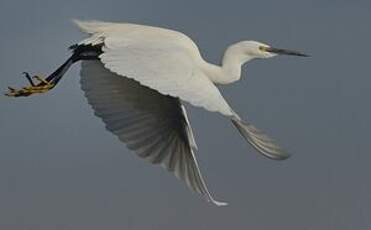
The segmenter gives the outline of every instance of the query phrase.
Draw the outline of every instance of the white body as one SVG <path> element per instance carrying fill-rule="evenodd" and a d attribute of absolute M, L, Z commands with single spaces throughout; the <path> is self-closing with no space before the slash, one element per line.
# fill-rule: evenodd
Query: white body
<path fill-rule="evenodd" d="M 216 66 L 205 61 L 202 57 L 197 46 L 188 36 L 176 31 L 155 27 L 122 23 L 90 22 L 75 21 L 82 31 L 91 35 L 79 44 L 94 45 L 103 44 L 103 53 L 99 57 L 101 64 L 97 61 L 84 61 L 82 67 L 82 87 L 89 101 L 96 113 L 106 124 L 107 129 L 114 133 L 133 150 L 140 156 L 154 163 L 160 163 L 167 169 L 186 182 L 191 189 L 205 196 L 208 200 L 220 205 L 226 204 L 214 200 L 210 194 L 201 175 L 194 153 L 197 148 L 185 109 L 178 99 L 214 112 L 218 112 L 230 119 L 242 135 L 253 147 L 266 156 L 275 159 L 285 159 L 288 155 L 271 139 L 262 132 L 247 122 L 243 122 L 237 114 L 233 111 L 220 93 L 215 84 L 227 84 L 240 79 L 242 64 L 254 58 L 266 58 L 275 56 L 274 54 L 262 51 L 259 47 L 267 45 L 251 41 L 240 42 L 229 47 L 224 56 L 222 66 Z"/>
<path fill-rule="evenodd" d="M 97 44 L 103 42 L 107 38 L 116 37 L 119 39 L 111 42 L 118 42 L 122 45 L 141 44 L 159 44 L 167 49 L 170 47 L 177 48 L 189 56 L 190 60 L 214 83 L 219 84 L 227 84 L 239 80 L 241 75 L 241 65 L 249 59 L 242 59 L 236 55 L 232 48 L 227 52 L 223 60 L 223 67 L 211 64 L 205 61 L 201 55 L 197 46 L 188 36 L 180 32 L 168 29 L 143 25 L 124 23 L 93 22 L 87 23 L 76 21 L 76 22 L 84 32 L 94 35 L 80 43 L 84 44 Z"/>

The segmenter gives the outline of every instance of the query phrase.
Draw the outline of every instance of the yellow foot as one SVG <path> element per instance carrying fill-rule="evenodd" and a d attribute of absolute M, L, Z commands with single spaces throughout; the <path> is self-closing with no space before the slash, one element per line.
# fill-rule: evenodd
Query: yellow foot
<path fill-rule="evenodd" d="M 29 96 L 33 94 L 41 93 L 45 93 L 49 91 L 53 88 L 54 88 L 55 84 L 51 82 L 49 82 L 45 79 L 42 78 L 38 76 L 34 76 L 33 78 L 38 80 L 39 82 L 40 80 L 40 84 L 36 85 L 33 84 L 32 81 L 30 81 L 31 85 L 29 86 L 24 87 L 21 89 L 15 89 L 11 87 L 8 87 L 9 91 L 9 92 L 5 94 L 6 96 L 13 97 L 25 97 Z"/>

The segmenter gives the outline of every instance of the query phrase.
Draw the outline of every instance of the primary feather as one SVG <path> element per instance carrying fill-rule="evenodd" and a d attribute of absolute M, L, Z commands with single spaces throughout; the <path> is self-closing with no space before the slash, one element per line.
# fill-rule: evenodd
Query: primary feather
<path fill-rule="evenodd" d="M 186 182 L 189 188 L 203 195 L 210 201 L 218 205 L 222 205 L 225 203 L 215 201 L 209 192 L 199 169 L 193 150 L 197 148 L 194 139 L 192 130 L 186 114 L 186 110 L 177 98 L 163 95 L 154 90 L 144 86 L 135 81 L 128 78 L 124 78 L 107 70 L 102 63 L 95 61 L 83 61 L 81 71 L 81 84 L 89 103 L 95 111 L 95 114 L 103 120 L 108 130 L 112 132 L 132 150 L 139 156 L 154 164 L 161 164 L 163 167 L 172 172 L 179 178 Z"/>

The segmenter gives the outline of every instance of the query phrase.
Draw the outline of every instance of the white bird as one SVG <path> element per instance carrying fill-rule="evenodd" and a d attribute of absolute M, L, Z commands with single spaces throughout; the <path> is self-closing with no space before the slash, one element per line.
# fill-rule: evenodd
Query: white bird
<path fill-rule="evenodd" d="M 90 37 L 71 47 L 73 54 L 63 65 L 45 79 L 35 76 L 41 83 L 35 84 L 29 74 L 25 74 L 31 85 L 18 90 L 9 87 L 8 96 L 27 96 L 37 93 L 47 92 L 55 86 L 73 63 L 82 60 L 81 77 L 81 84 L 89 103 L 93 107 L 95 114 L 103 120 L 107 128 L 139 156 L 154 164 L 160 164 L 186 183 L 190 189 L 197 192 L 216 205 L 223 205 L 227 203 L 216 201 L 211 195 L 201 174 L 194 152 L 197 147 L 183 102 L 222 114 L 233 123 L 243 137 L 259 152 L 269 158 L 279 160 L 287 159 L 289 155 L 270 138 L 247 121 L 243 121 L 225 100 L 216 86 L 218 84 L 228 84 L 239 80 L 241 76 L 241 68 L 244 63 L 256 58 L 270 58 L 280 54 L 303 56 L 307 55 L 294 51 L 273 48 L 269 45 L 254 41 L 244 41 L 231 45 L 225 52 L 221 66 L 206 62 L 201 55 L 197 46 L 189 37 L 182 33 L 167 29 L 149 26 L 124 23 L 112 23 L 96 21 L 74 21 L 80 29 Z"/>

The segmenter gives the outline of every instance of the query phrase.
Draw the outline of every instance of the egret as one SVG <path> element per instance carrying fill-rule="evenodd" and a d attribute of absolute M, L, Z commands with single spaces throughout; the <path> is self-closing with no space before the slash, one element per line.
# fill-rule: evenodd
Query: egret
<path fill-rule="evenodd" d="M 8 96 L 18 97 L 47 92 L 55 87 L 73 63 L 81 61 L 81 86 L 89 103 L 97 116 L 103 120 L 107 129 L 115 135 L 140 157 L 154 164 L 159 164 L 185 182 L 190 189 L 198 193 L 207 200 L 219 206 L 227 204 L 215 200 L 210 193 L 202 176 L 194 153 L 197 147 L 188 117 L 183 102 L 221 114 L 231 121 L 245 140 L 260 153 L 269 158 L 279 160 L 287 159 L 290 155 L 263 132 L 239 116 L 224 99 L 216 85 L 232 83 L 240 79 L 242 65 L 253 59 L 264 59 L 279 55 L 308 56 L 300 52 L 274 48 L 264 43 L 253 41 L 242 41 L 228 47 L 223 57 L 221 66 L 209 63 L 204 60 L 196 44 L 183 33 L 168 29 L 144 25 L 95 21 L 75 21 L 76 25 L 89 36 L 85 39 L 70 47 L 72 54 L 68 60 L 49 76 L 45 78 L 24 73 L 31 85 L 18 89 L 9 87 Z"/>

